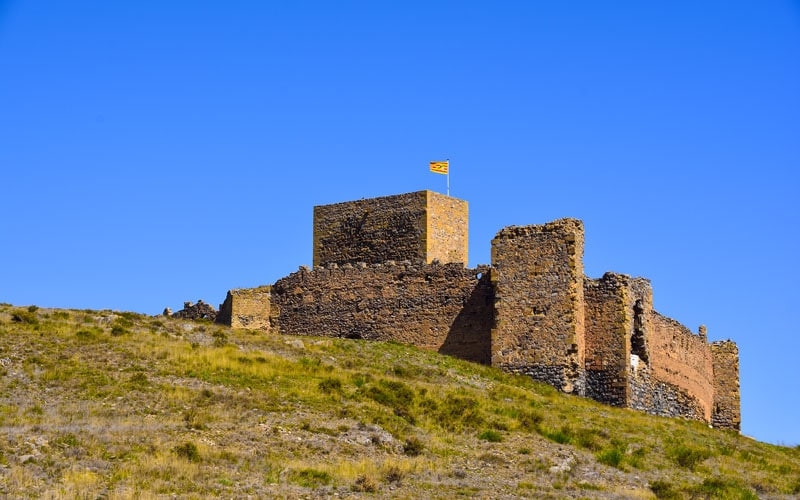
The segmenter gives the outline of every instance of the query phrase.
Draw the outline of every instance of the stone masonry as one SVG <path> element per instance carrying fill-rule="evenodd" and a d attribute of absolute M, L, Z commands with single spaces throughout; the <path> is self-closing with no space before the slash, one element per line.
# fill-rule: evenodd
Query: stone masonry
<path fill-rule="evenodd" d="M 704 326 L 698 334 L 654 310 L 652 289 L 649 280 L 610 272 L 595 280 L 583 274 L 584 229 L 581 220 L 563 219 L 539 225 L 505 227 L 492 239 L 492 264 L 467 269 L 468 202 L 428 191 L 418 192 L 314 207 L 313 269 L 304 267 L 268 286 L 230 290 L 217 315 L 217 321 L 235 327 L 282 334 L 314 335 L 401 342 L 529 376 L 565 391 L 616 406 L 632 408 L 654 414 L 703 420 L 718 428 L 740 429 L 738 349 L 733 341 L 708 343 Z"/>

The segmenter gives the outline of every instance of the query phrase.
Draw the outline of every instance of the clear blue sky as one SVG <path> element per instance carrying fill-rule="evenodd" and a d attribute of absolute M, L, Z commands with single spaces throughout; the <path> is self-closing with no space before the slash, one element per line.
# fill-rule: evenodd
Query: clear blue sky
<path fill-rule="evenodd" d="M 550 2 L 81 2 L 0 0 L 0 263 L 0 301 L 21 305 L 130 310 L 153 314 L 197 298 L 218 305 L 228 289 L 269 283 L 311 261 L 312 205 L 426 189 L 444 190 L 445 177 L 427 172 L 427 161 L 451 158 L 453 195 L 470 201 L 470 265 L 489 262 L 490 239 L 504 225 L 540 223 L 569 215 L 586 222 L 586 272 L 594 278 L 609 270 L 651 278 L 656 309 L 694 329 L 706 323 L 710 339 L 733 338 L 740 346 L 744 433 L 773 443 L 800 444 L 800 398 L 798 306 L 800 119 L 800 1 Z"/>

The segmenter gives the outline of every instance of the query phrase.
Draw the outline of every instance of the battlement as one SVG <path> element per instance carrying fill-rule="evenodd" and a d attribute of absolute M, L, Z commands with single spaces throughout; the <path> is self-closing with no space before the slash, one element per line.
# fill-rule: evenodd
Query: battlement
<path fill-rule="evenodd" d="M 740 429 L 738 347 L 731 341 L 708 343 L 704 325 L 697 335 L 678 322 L 654 311 L 652 286 L 648 279 L 609 272 L 595 280 L 583 274 L 584 226 L 580 220 L 567 218 L 536 225 L 504 227 L 491 242 L 491 264 L 467 269 L 468 202 L 429 191 L 417 192 L 314 207 L 314 268 L 303 267 L 269 286 L 229 291 L 216 320 L 237 327 L 276 333 L 397 341 L 529 376 L 570 393 L 587 396 L 610 405 L 632 408 L 654 414 L 703 420 L 717 427 Z"/>

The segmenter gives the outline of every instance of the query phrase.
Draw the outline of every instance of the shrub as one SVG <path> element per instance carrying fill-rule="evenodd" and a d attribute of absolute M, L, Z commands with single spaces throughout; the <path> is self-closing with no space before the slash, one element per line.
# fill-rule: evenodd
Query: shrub
<path fill-rule="evenodd" d="M 677 445 L 677 446 L 670 448 L 667 453 L 668 457 L 678 465 L 693 471 L 698 464 L 710 457 L 711 453 L 707 449 L 694 448 L 683 445 Z"/>
<path fill-rule="evenodd" d="M 675 489 L 671 483 L 663 480 L 657 480 L 650 483 L 649 486 L 654 495 L 661 500 L 679 500 L 681 497 L 680 493 Z"/>
<path fill-rule="evenodd" d="M 562 444 L 569 444 L 572 440 L 572 431 L 570 427 L 566 425 L 557 430 L 540 430 L 541 434 L 545 437 L 557 443 Z"/>
<path fill-rule="evenodd" d="M 412 436 L 406 440 L 404 446 L 403 450 L 405 455 L 412 456 L 419 456 L 422 452 L 424 450 L 424 446 L 421 440 L 416 437 Z"/>
<path fill-rule="evenodd" d="M 438 424 L 444 428 L 453 431 L 457 430 L 462 427 L 474 428 L 482 424 L 485 421 L 480 412 L 478 401 L 468 396 L 456 396 L 449 394 L 440 406 L 436 416 Z"/>
<path fill-rule="evenodd" d="M 393 483 L 400 483 L 405 476 L 405 472 L 396 465 L 390 465 L 385 469 L 384 474 L 384 478 L 386 482 Z"/>
<path fill-rule="evenodd" d="M 487 429 L 482 432 L 478 435 L 479 439 L 491 442 L 501 442 L 503 439 L 500 433 L 496 431 L 491 429 Z"/>
<path fill-rule="evenodd" d="M 352 491 L 363 492 L 367 492 L 372 493 L 377 491 L 378 487 L 377 482 L 370 476 L 366 475 L 362 475 L 357 478 L 352 487 Z"/>
<path fill-rule="evenodd" d="M 130 331 L 123 327 L 119 325 L 114 325 L 111 330 L 111 332 L 110 332 L 112 336 L 118 336 L 125 335 L 131 333 Z"/>
<path fill-rule="evenodd" d="M 35 313 L 39 308 L 39 307 L 35 305 L 32 305 L 27 308 L 27 311 L 31 313 Z"/>
<path fill-rule="evenodd" d="M 319 382 L 318 387 L 321 392 L 328 394 L 335 392 L 341 392 L 342 388 L 342 382 L 337 378 L 325 378 Z"/>
<path fill-rule="evenodd" d="M 542 415 L 538 413 L 533 411 L 522 410 L 518 412 L 517 418 L 519 425 L 520 429 L 529 432 L 536 432 L 539 426 L 543 419 Z"/>
<path fill-rule="evenodd" d="M 793 494 L 800 494 L 800 477 L 798 477 L 790 487 L 790 493 Z"/>
<path fill-rule="evenodd" d="M 38 324 L 38 319 L 34 312 L 22 310 L 17 310 L 12 314 L 11 319 L 14 322 L 30 324 Z"/>
<path fill-rule="evenodd" d="M 691 492 L 702 496 L 706 498 L 735 498 L 743 500 L 750 500 L 759 498 L 748 489 L 741 486 L 735 481 L 718 477 L 716 478 L 707 478 L 700 484 L 693 487 Z"/>
<path fill-rule="evenodd" d="M 597 454 L 597 459 L 600 463 L 617 468 L 621 468 L 621 464 L 624 456 L 622 451 L 618 448 L 614 447 L 603 451 Z"/>
<path fill-rule="evenodd" d="M 200 462 L 200 457 L 199 452 L 197 447 L 192 441 L 188 441 L 184 443 L 175 447 L 174 452 L 179 456 L 188 460 L 192 462 Z"/>
<path fill-rule="evenodd" d="M 95 340 L 97 337 L 96 332 L 95 332 L 91 330 L 84 329 L 82 329 L 77 332 L 76 333 L 76 337 L 81 340 L 88 341 Z"/>
<path fill-rule="evenodd" d="M 292 481 L 301 486 L 313 488 L 331 483 L 332 479 L 329 473 L 310 468 L 303 469 L 292 471 L 289 476 Z"/>

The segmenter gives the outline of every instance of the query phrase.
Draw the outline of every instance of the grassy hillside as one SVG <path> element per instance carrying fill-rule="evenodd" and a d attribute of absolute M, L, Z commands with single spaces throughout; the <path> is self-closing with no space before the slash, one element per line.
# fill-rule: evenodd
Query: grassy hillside
<path fill-rule="evenodd" d="M 800 449 L 761 443 L 694 422 L 648 416 L 557 393 L 553 388 L 495 370 L 393 343 L 256 334 L 208 324 L 118 312 L 39 309 L 1 305 L 0 310 L 0 497 L 143 498 L 164 496 L 207 497 L 394 496 L 404 498 L 450 498 L 458 496 L 496 498 L 730 498 L 791 497 L 800 494 Z"/>

